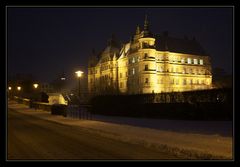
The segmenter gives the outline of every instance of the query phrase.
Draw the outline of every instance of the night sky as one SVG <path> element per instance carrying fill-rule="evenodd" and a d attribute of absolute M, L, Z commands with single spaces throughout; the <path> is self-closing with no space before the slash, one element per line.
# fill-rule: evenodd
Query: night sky
<path fill-rule="evenodd" d="M 230 74 L 232 73 L 232 51 L 233 17 L 232 8 L 25 8 L 7 7 L 7 43 L 8 75 L 19 73 L 31 73 L 41 81 L 52 81 L 64 70 L 67 77 L 74 78 L 74 72 L 79 69 L 87 72 L 87 62 L 93 48 L 98 52 L 102 50 L 107 45 L 107 41 L 113 32 L 118 39 L 124 42 L 128 42 L 130 38 L 135 32 L 137 24 L 143 29 L 144 16 L 147 11 L 150 24 L 150 30 L 154 33 L 161 33 L 168 30 L 170 36 L 177 37 L 183 37 L 186 35 L 190 38 L 195 37 L 210 56 L 212 60 L 213 67 L 220 67 Z"/>

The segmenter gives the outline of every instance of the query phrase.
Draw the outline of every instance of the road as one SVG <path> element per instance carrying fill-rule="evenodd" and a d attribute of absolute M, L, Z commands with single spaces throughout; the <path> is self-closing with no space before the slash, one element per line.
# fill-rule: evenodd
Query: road
<path fill-rule="evenodd" d="M 8 108 L 8 135 L 7 151 L 9 160 L 32 160 L 30 159 L 39 160 L 88 160 L 121 160 L 148 159 L 152 160 L 159 159 L 179 159 L 178 157 L 152 148 L 147 148 L 141 145 L 127 143 L 108 138 L 92 132 L 90 132 L 85 129 L 80 127 L 70 126 L 59 124 L 20 113 Z"/>

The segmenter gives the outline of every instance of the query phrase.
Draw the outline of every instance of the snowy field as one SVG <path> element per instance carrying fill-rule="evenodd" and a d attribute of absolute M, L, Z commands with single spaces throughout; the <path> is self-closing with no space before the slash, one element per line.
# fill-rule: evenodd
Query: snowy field
<path fill-rule="evenodd" d="M 177 155 L 185 156 L 186 159 L 233 159 L 232 142 L 232 133 L 231 122 L 226 122 L 188 121 L 142 119 L 118 117 L 112 117 L 96 115 L 92 116 L 94 120 L 79 120 L 52 115 L 48 112 L 40 110 L 35 111 L 23 105 L 10 102 L 8 107 L 14 109 L 19 112 L 62 124 L 73 126 L 77 126 L 86 130 L 92 133 L 96 133 L 108 137 L 127 142 L 141 144 L 147 147 L 152 147 L 163 150 L 168 151 Z"/>

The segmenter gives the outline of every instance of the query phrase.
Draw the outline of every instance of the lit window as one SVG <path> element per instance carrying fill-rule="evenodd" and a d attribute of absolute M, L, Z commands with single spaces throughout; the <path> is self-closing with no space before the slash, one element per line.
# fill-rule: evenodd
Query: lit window
<path fill-rule="evenodd" d="M 181 60 L 181 63 L 185 63 L 185 61 L 183 57 Z"/>
<path fill-rule="evenodd" d="M 198 60 L 196 59 L 194 59 L 194 64 L 198 64 Z"/>
<path fill-rule="evenodd" d="M 147 84 L 149 82 L 148 78 L 145 78 L 145 83 Z"/>
<path fill-rule="evenodd" d="M 177 78 L 176 80 L 176 85 L 180 84 L 179 83 L 179 80 Z"/>
<path fill-rule="evenodd" d="M 193 63 L 191 62 L 191 58 L 186 59 L 188 60 L 188 64 L 189 64 Z"/>
<path fill-rule="evenodd" d="M 163 68 L 161 66 L 160 68 L 160 72 L 163 72 Z"/>
<path fill-rule="evenodd" d="M 120 78 L 122 78 L 122 73 L 120 73 Z"/>
<path fill-rule="evenodd" d="M 132 69 L 132 73 L 134 76 L 135 72 L 135 68 Z"/>
<path fill-rule="evenodd" d="M 200 59 L 200 65 L 203 65 L 203 61 L 204 60 Z"/>
<path fill-rule="evenodd" d="M 135 58 L 133 56 L 132 63 L 135 63 Z"/>

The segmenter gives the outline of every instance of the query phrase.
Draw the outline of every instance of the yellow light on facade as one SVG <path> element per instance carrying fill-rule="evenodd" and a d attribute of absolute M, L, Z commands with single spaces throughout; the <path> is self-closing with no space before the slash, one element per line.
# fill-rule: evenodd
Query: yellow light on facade
<path fill-rule="evenodd" d="M 12 88 L 13 87 L 8 87 L 8 90 L 11 90 Z"/>
<path fill-rule="evenodd" d="M 74 73 L 76 73 L 78 78 L 82 76 L 83 72 L 81 71 L 77 71 Z"/>
<path fill-rule="evenodd" d="M 20 91 L 21 89 L 20 85 L 19 87 L 18 85 L 17 90 Z"/>
<path fill-rule="evenodd" d="M 37 89 L 39 85 L 37 84 L 33 84 L 34 88 Z"/>

